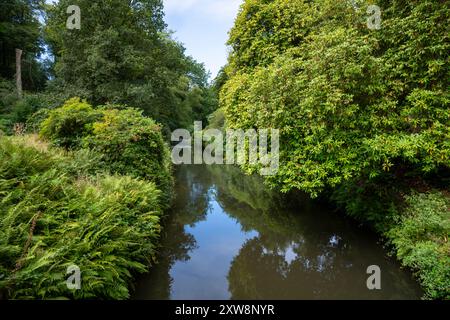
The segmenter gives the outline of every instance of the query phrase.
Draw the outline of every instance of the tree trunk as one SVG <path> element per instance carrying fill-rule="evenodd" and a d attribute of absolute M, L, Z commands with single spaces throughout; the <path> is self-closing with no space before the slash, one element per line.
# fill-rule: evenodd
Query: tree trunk
<path fill-rule="evenodd" d="M 21 66 L 21 62 L 22 50 L 18 49 L 16 49 L 16 85 L 17 91 L 19 98 L 22 98 L 22 85 Z"/>

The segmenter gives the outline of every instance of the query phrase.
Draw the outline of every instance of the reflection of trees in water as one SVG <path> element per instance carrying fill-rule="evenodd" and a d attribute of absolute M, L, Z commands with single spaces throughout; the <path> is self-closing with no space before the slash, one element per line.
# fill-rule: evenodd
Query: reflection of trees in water
<path fill-rule="evenodd" d="M 411 291 L 411 297 L 415 294 L 411 288 L 409 280 L 404 274 L 398 271 L 398 266 L 384 259 L 383 251 L 377 246 L 374 238 L 366 236 L 339 216 L 330 214 L 318 204 L 301 195 L 294 211 L 284 205 L 289 201 L 288 197 L 272 192 L 263 185 L 259 177 L 244 177 L 238 168 L 230 167 L 224 168 L 209 167 L 217 189 L 216 197 L 226 212 L 240 223 L 244 231 L 257 230 L 258 236 L 247 241 L 233 260 L 228 276 L 230 291 L 233 299 L 300 299 L 323 298 L 375 298 L 386 297 L 386 292 L 392 291 L 392 298 L 399 293 Z M 376 292 L 367 290 L 366 283 L 367 277 L 366 268 L 375 262 L 382 268 L 385 290 Z"/>
<path fill-rule="evenodd" d="M 410 280 L 398 270 L 399 266 L 384 259 L 382 250 L 377 246 L 374 238 L 365 235 L 340 217 L 331 214 L 316 203 L 301 195 L 296 195 L 295 204 L 287 208 L 288 198 L 266 189 L 259 177 L 250 177 L 243 175 L 239 169 L 231 166 L 190 166 L 177 169 L 176 198 L 171 212 L 166 219 L 161 242 L 165 245 L 160 251 L 159 264 L 151 268 L 150 274 L 139 281 L 137 298 L 169 299 L 172 280 L 169 272 L 176 261 L 189 261 L 189 252 L 196 248 L 195 238 L 184 230 L 186 225 L 193 226 L 206 218 L 214 197 L 228 215 L 239 223 L 244 231 L 258 231 L 258 236 L 247 241 L 233 259 L 228 275 L 229 289 L 233 299 L 284 299 L 339 298 L 396 298 L 396 293 L 404 293 L 399 298 L 410 297 L 419 297 L 419 293 L 413 291 Z M 372 264 L 379 264 L 383 273 L 383 292 L 368 292 L 366 285 L 366 268 Z"/>
<path fill-rule="evenodd" d="M 211 179 L 209 175 L 205 173 L 205 167 L 201 166 L 192 166 L 188 168 L 186 167 L 181 167 L 177 170 L 176 175 L 177 183 L 175 189 L 175 200 L 170 214 L 179 223 L 183 225 L 190 225 L 192 226 L 201 221 L 206 220 L 206 217 L 210 208 L 210 197 Z"/>
<path fill-rule="evenodd" d="M 185 231 L 185 225 L 193 226 L 197 223 L 206 219 L 209 210 L 210 198 L 211 194 L 209 191 L 211 183 L 208 175 L 203 174 L 202 167 L 194 167 L 189 168 L 181 167 L 177 170 L 176 175 L 177 183 L 175 187 L 175 199 L 171 210 L 165 218 L 161 239 L 162 246 L 159 252 L 157 264 L 150 269 L 150 272 L 139 279 L 136 295 L 137 298 L 166 299 L 170 299 L 171 285 L 173 281 L 170 275 L 170 271 L 174 263 L 180 261 L 187 261 L 190 259 L 189 252 L 195 249 L 197 246 L 194 236 Z"/>

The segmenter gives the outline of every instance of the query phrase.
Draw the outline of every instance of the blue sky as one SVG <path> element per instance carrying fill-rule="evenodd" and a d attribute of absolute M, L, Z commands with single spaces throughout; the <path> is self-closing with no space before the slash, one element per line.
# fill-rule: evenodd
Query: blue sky
<path fill-rule="evenodd" d="M 210 70 L 213 79 L 221 67 L 226 63 L 227 57 L 227 48 L 225 44 L 228 38 L 228 32 L 232 27 L 240 5 L 244 0 L 164 0 L 165 12 L 166 16 L 165 19 L 169 29 L 175 32 L 173 37 L 186 46 L 186 53 L 194 58 L 199 62 L 204 63 L 207 69 Z"/>

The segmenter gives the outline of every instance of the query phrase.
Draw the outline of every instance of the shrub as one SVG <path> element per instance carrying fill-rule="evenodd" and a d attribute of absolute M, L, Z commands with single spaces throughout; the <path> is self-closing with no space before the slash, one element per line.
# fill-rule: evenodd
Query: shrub
<path fill-rule="evenodd" d="M 93 125 L 93 132 L 84 138 L 84 145 L 102 155 L 102 161 L 105 167 L 116 173 L 130 175 L 147 179 L 156 183 L 166 195 L 169 193 L 171 188 L 171 171 L 169 151 L 163 139 L 160 126 L 155 123 L 152 119 L 142 116 L 142 112 L 135 109 L 115 110 L 117 109 L 107 109 L 102 111 L 104 117 Z"/>
<path fill-rule="evenodd" d="M 0 78 L 0 114 L 5 114 L 11 112 L 12 107 L 18 100 L 18 96 L 13 82 L 12 81 L 8 81 L 2 78 Z"/>
<path fill-rule="evenodd" d="M 74 98 L 67 101 L 63 107 L 50 111 L 47 119 L 42 122 L 41 129 L 41 135 L 57 146 L 62 146 L 67 149 L 88 148 L 101 156 L 100 166 L 113 173 L 132 176 L 146 179 L 155 182 L 159 189 L 163 191 L 162 202 L 168 205 L 172 186 L 171 165 L 169 150 L 161 135 L 161 127 L 151 119 L 143 116 L 141 111 L 135 109 L 109 105 L 96 109 L 78 98 Z"/>
<path fill-rule="evenodd" d="M 397 222 L 392 229 L 386 233 L 387 237 L 394 246 L 397 254 L 402 263 L 416 271 L 419 279 L 426 291 L 426 297 L 434 299 L 450 299 L 450 245 L 448 241 L 450 234 L 450 200 L 437 191 L 424 194 L 415 194 L 407 197 L 406 202 L 408 206 L 401 216 L 397 218 Z"/>
<path fill-rule="evenodd" d="M 17 299 L 39 298 L 43 299 L 66 298 L 91 298 L 124 299 L 129 297 L 128 285 L 134 272 L 145 272 L 155 253 L 155 248 L 160 229 L 159 223 L 160 211 L 158 203 L 160 193 L 154 183 L 127 177 L 102 174 L 90 178 L 83 161 L 75 161 L 72 155 L 42 146 L 36 147 L 36 142 L 28 137 L 2 137 L 0 143 L 0 294 Z M 69 290 L 66 285 L 66 272 L 69 265 L 77 265 L 81 271 L 82 290 Z"/>
<path fill-rule="evenodd" d="M 50 111 L 48 118 L 43 121 L 41 125 L 40 135 L 49 140 L 55 145 L 69 149 L 73 149 L 81 147 L 82 138 L 86 136 L 92 132 L 92 125 L 96 119 L 100 118 L 101 113 L 93 109 L 86 101 L 79 98 L 71 98 L 62 107 Z"/>
<path fill-rule="evenodd" d="M 443 2 L 429 0 L 414 2 L 383 1 L 383 27 L 374 33 L 366 25 L 365 1 L 357 5 L 364 10 L 355 10 L 355 6 L 346 1 L 319 0 L 315 1 L 274 1 L 246 0 L 230 33 L 231 50 L 227 72 L 230 77 L 221 91 L 221 107 L 225 113 L 227 126 L 238 129 L 261 128 L 280 128 L 280 169 L 276 175 L 267 179 L 282 190 L 300 189 L 316 196 L 327 188 L 333 188 L 344 182 L 367 176 L 371 179 L 388 172 L 393 172 L 406 164 L 417 177 L 444 167 L 450 168 L 450 121 L 448 85 L 449 71 L 445 67 L 450 47 L 446 29 L 441 23 L 450 13 L 449 6 Z"/>
<path fill-rule="evenodd" d="M 29 117 L 40 109 L 46 107 L 45 101 L 42 94 L 26 94 L 23 99 L 17 101 L 13 107 L 11 111 L 10 117 L 12 123 L 26 123 Z"/>
<path fill-rule="evenodd" d="M 48 94 L 42 93 L 35 94 L 25 93 L 23 98 L 19 99 L 12 83 L 0 80 L 0 128 L 7 133 L 12 133 L 13 126 L 17 123 L 26 123 L 29 117 L 39 110 L 48 107 Z"/>

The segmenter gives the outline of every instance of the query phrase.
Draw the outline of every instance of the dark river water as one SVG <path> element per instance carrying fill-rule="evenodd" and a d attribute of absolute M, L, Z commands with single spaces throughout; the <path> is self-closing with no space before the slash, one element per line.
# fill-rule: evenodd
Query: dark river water
<path fill-rule="evenodd" d="M 181 166 L 176 169 L 176 201 L 166 220 L 158 262 L 149 273 L 139 278 L 136 285 L 135 299 L 185 299 L 189 300 L 204 299 L 419 299 L 423 293 L 408 271 L 401 268 L 395 260 L 389 257 L 373 233 L 360 227 L 354 222 L 301 194 L 288 197 L 279 195 L 267 189 L 260 178 L 245 176 L 237 168 L 229 166 Z M 369 276 L 366 268 L 375 264 L 381 268 L 381 290 L 369 290 L 366 283 Z"/>

